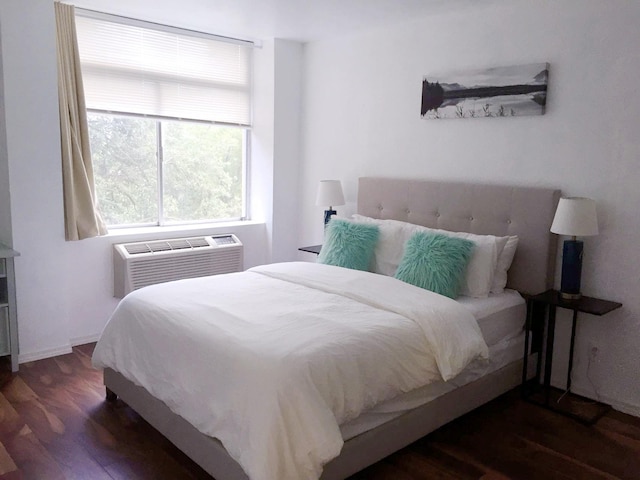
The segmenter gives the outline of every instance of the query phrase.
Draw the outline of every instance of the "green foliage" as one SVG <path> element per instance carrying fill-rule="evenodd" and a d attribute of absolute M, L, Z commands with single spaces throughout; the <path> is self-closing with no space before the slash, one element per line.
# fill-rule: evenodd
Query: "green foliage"
<path fill-rule="evenodd" d="M 243 133 L 241 129 L 183 122 L 163 122 L 164 156 L 164 211 L 166 221 L 181 221 L 211 219 L 237 218 L 242 216 L 243 148 Z"/>
<path fill-rule="evenodd" d="M 133 223 L 155 223 L 158 217 L 157 196 L 158 191 L 155 128 L 155 122 L 146 119 L 96 114 L 90 114 L 88 119 L 97 198 L 100 210 L 107 224 L 114 225 Z"/>
<path fill-rule="evenodd" d="M 150 119 L 91 113 L 89 117 L 90 137 L 98 203 L 101 212 L 109 225 L 175 223 L 242 217 L 243 212 L 243 164 L 244 134 L 243 129 L 187 122 L 159 121 Z M 162 155 L 163 196 L 159 201 L 157 142 L 159 132 L 163 140 Z M 160 201 L 164 212 L 163 218 L 159 218 Z"/>

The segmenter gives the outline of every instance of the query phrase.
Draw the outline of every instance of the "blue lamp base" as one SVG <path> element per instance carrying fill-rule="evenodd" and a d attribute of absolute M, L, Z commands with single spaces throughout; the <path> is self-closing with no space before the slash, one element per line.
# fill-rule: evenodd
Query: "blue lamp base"
<path fill-rule="evenodd" d="M 563 299 L 568 300 L 575 300 L 580 299 L 581 295 L 580 291 L 581 281 L 581 276 L 583 252 L 583 242 L 578 240 L 565 240 L 563 246 L 563 257 L 562 268 L 561 287 L 560 294 Z"/>
<path fill-rule="evenodd" d="M 325 227 L 326 227 L 332 216 L 333 214 L 334 216 L 337 212 L 335 210 L 331 209 L 327 210 L 325 210 L 324 215 L 324 223 Z"/>

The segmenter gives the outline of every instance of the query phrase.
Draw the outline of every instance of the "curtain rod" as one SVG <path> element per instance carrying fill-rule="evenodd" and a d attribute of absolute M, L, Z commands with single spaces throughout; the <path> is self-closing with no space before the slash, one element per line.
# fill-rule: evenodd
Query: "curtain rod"
<path fill-rule="evenodd" d="M 162 31 L 176 33 L 180 33 L 202 38 L 213 39 L 220 41 L 248 46 L 256 48 L 261 48 L 262 46 L 259 42 L 220 35 L 179 27 L 172 26 L 150 21 L 137 19 L 121 15 L 108 13 L 79 7 L 73 7 L 79 15 L 90 18 L 114 21 L 128 25 L 139 26 L 145 28 L 152 28 Z"/>

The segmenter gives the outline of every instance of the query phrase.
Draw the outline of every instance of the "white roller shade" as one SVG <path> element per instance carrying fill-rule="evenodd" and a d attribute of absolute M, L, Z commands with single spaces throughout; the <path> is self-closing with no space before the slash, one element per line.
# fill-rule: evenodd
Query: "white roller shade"
<path fill-rule="evenodd" d="M 169 27 L 165 29 L 155 25 L 136 21 L 126 23 L 77 15 L 76 21 L 87 109 L 173 118 L 210 121 L 220 123 L 247 126 L 251 125 L 251 45 L 218 40 L 214 37 Z"/>

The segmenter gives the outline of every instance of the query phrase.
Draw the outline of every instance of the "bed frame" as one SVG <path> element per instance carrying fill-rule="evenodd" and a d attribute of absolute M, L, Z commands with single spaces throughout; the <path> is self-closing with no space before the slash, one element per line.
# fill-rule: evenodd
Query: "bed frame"
<path fill-rule="evenodd" d="M 559 190 L 535 187 L 487 185 L 452 182 L 379 178 L 359 178 L 357 213 L 371 217 L 405 221 L 434 228 L 483 234 L 519 235 L 519 244 L 509 275 L 508 287 L 527 294 L 539 293 L 553 286 L 557 239 L 549 231 L 560 195 Z M 346 441 L 340 455 L 326 465 L 321 478 L 325 480 L 343 479 L 376 462 L 433 431 L 441 426 L 516 387 L 522 379 L 522 361 L 517 361 L 434 400 L 393 420 Z M 229 455 L 217 439 L 204 435 L 141 387 L 134 384 L 112 369 L 104 369 L 104 379 L 108 399 L 113 400 L 118 396 L 206 471 L 218 480 L 248 480 L 243 470 Z"/>

